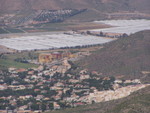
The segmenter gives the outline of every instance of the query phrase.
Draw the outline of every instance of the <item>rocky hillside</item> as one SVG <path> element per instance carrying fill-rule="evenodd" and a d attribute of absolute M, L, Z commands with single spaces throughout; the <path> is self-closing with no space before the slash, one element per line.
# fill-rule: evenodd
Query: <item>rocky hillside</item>
<path fill-rule="evenodd" d="M 63 110 L 55 111 L 45 112 L 48 113 L 149 113 L 150 109 L 149 104 L 150 106 L 150 87 L 146 87 L 148 88 L 145 88 L 141 90 L 136 92 L 129 96 L 125 98 L 120 99 L 106 102 L 101 102 L 103 103 L 89 105 L 77 107 L 78 108 L 74 108 Z"/>
<path fill-rule="evenodd" d="M 104 48 L 96 52 L 90 56 L 80 61 L 80 65 L 85 68 L 85 67 L 89 69 L 91 71 L 97 71 L 101 73 L 102 73 L 102 75 L 118 76 L 122 76 L 126 78 L 142 78 L 146 77 L 146 75 L 141 74 L 145 71 L 150 72 L 150 59 L 149 61 L 150 55 L 150 31 L 146 30 L 148 31 L 144 31 L 136 33 L 126 38 L 122 38 L 105 45 L 104 44 Z M 149 78 L 146 79 L 150 78 L 150 77 L 147 76 Z"/>
<path fill-rule="evenodd" d="M 16 10 L 29 10 L 34 9 L 38 10 L 43 9 L 62 9 L 66 8 L 65 9 L 69 8 L 74 9 L 82 9 L 86 8 L 89 9 L 93 9 L 96 11 L 114 12 L 119 11 L 138 11 L 148 13 L 150 13 L 150 1 L 148 0 L 0 0 L 0 10 L 3 12 L 8 12 Z"/>

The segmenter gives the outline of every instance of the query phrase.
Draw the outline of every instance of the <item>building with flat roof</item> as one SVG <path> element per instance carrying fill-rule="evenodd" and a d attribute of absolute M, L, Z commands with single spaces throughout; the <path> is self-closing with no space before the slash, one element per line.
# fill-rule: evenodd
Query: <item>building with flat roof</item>
<path fill-rule="evenodd" d="M 73 55 L 69 52 L 62 52 L 64 53 L 58 52 L 54 52 L 52 53 L 43 53 L 39 55 L 39 63 L 43 64 L 44 63 L 49 63 L 55 60 L 57 60 L 67 57 L 67 58 L 71 58 L 75 56 Z"/>

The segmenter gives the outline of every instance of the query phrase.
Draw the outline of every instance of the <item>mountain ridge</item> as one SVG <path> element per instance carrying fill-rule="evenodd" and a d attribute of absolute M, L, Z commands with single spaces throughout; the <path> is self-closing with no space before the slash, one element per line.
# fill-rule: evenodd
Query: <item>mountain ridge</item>
<path fill-rule="evenodd" d="M 49 9 L 51 10 L 72 8 L 73 9 L 85 9 L 83 8 L 92 9 L 97 9 L 98 11 L 105 12 L 109 12 L 126 11 L 137 11 L 141 12 L 150 13 L 150 7 L 149 9 L 150 1 L 148 0 L 112 0 L 77 0 L 73 1 L 75 0 L 0 0 L 0 10 L 3 12 L 9 12 L 19 10 L 30 10 L 28 9 L 36 10 Z"/>
<path fill-rule="evenodd" d="M 83 59 L 79 62 L 79 66 L 88 68 L 89 71 L 96 71 L 102 73 L 102 75 L 106 76 L 124 76 L 124 78 L 132 78 L 130 79 L 140 78 L 144 76 L 142 73 L 142 71 L 150 71 L 150 60 L 149 62 L 150 54 L 150 30 L 148 30 L 144 31 L 138 32 L 128 37 L 119 39 L 115 41 L 109 43 L 105 45 L 104 44 L 104 48 L 94 53 L 90 56 L 84 59 Z"/>

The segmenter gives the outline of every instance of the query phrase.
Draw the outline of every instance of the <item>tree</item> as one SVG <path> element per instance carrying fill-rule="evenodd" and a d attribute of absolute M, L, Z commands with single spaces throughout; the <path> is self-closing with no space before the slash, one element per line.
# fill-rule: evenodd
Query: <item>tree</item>
<path fill-rule="evenodd" d="M 100 36 L 104 36 L 103 32 L 101 30 L 100 35 Z"/>
<path fill-rule="evenodd" d="M 89 31 L 87 31 L 87 34 L 90 35 L 92 33 Z"/>
<path fill-rule="evenodd" d="M 39 105 L 35 103 L 34 102 L 31 106 L 31 109 L 34 110 L 39 110 Z"/>
<path fill-rule="evenodd" d="M 50 110 L 53 110 L 54 108 L 53 103 L 49 103 L 49 105 L 48 105 Z"/>
<path fill-rule="evenodd" d="M 21 79 L 24 79 L 26 77 L 27 73 L 28 72 L 19 72 L 18 74 Z"/>
<path fill-rule="evenodd" d="M 42 111 L 44 112 L 46 110 L 46 106 L 45 103 L 42 103 L 41 106 Z"/>
<path fill-rule="evenodd" d="M 128 36 L 125 32 L 122 36 L 123 38 L 128 37 Z"/>

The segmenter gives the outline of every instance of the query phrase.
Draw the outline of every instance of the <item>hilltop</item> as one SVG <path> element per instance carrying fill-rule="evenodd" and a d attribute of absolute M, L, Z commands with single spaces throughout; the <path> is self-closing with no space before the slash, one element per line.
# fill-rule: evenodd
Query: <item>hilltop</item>
<path fill-rule="evenodd" d="M 150 70 L 150 59 L 149 61 L 150 55 L 150 32 L 148 29 L 147 31 L 143 31 L 133 34 L 128 37 L 124 38 L 121 38 L 117 40 L 104 45 L 104 48 L 100 50 L 97 51 L 88 57 L 84 59 L 81 60 L 79 64 L 82 67 L 87 68 L 91 71 L 97 71 L 101 73 L 105 76 L 107 75 L 110 76 L 114 76 L 118 77 L 120 76 L 126 78 L 138 78 L 142 77 L 142 78 L 146 77 L 142 74 L 144 70 L 145 71 L 149 72 Z"/>
<path fill-rule="evenodd" d="M 85 13 L 81 14 L 80 15 L 76 17 L 71 19 L 72 20 L 83 20 L 86 18 L 87 20 L 100 19 L 104 19 L 112 16 L 112 18 L 125 18 L 129 16 L 129 17 L 136 18 L 143 18 L 141 17 L 149 18 L 150 10 L 150 6 L 149 8 L 150 2 L 149 0 L 91 0 L 93 1 L 89 0 L 0 0 L 0 12 L 3 13 L 15 13 L 18 11 L 22 11 L 22 13 L 21 14 L 25 15 L 32 12 L 32 11 L 45 10 L 50 10 L 69 9 L 88 9 Z M 110 16 L 108 13 L 116 13 Z M 125 16 L 121 15 L 123 14 L 127 16 Z"/>

